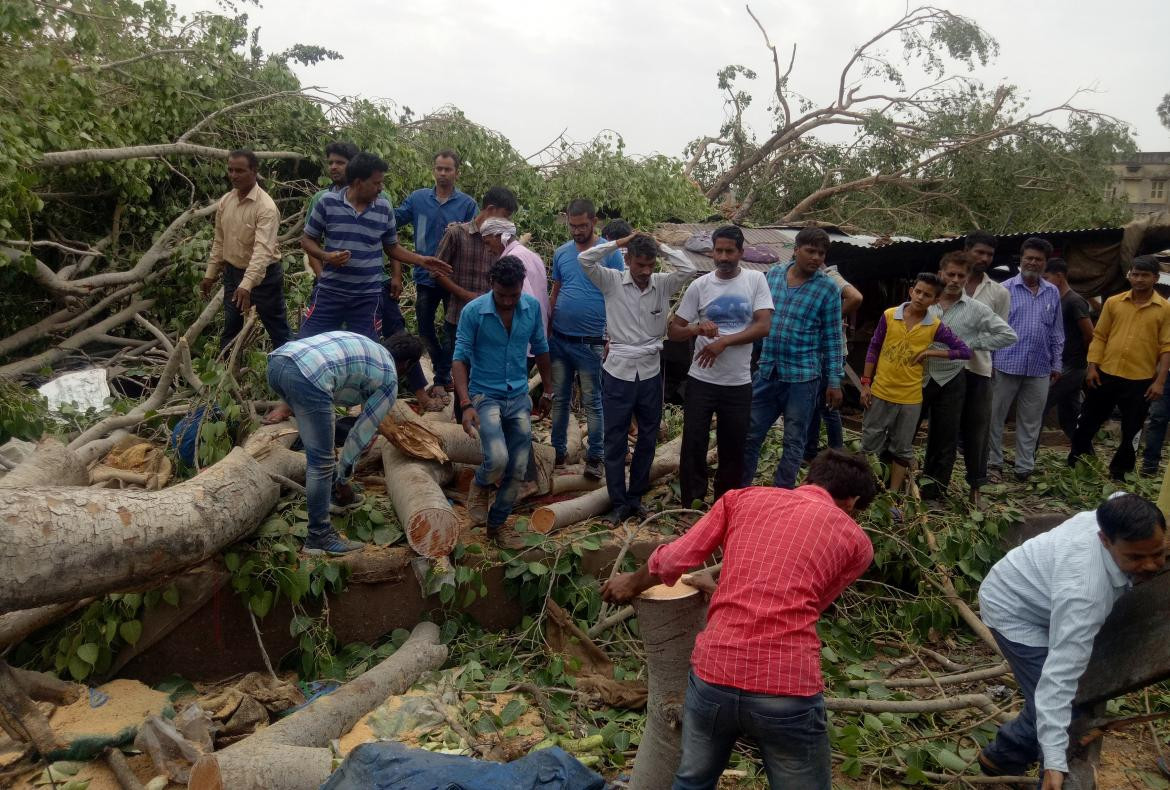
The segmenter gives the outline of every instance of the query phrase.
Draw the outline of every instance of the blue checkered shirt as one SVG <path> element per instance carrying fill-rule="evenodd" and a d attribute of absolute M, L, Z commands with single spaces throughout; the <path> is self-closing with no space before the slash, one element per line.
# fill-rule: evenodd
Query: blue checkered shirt
<path fill-rule="evenodd" d="M 763 342 L 759 367 L 761 375 L 787 382 L 798 383 L 824 378 L 829 389 L 839 387 L 842 374 L 841 291 L 829 276 L 819 270 L 801 286 L 790 288 L 787 283 L 787 274 L 794 261 L 773 266 L 766 275 L 775 307 L 770 332 Z"/>
<path fill-rule="evenodd" d="M 333 331 L 286 343 L 270 354 L 292 360 L 307 380 L 331 396 L 336 404 L 347 406 L 363 405 L 361 413 L 350 432 L 341 452 L 336 477 L 337 482 L 348 481 L 361 454 L 378 433 L 378 427 L 397 398 L 398 376 L 392 356 L 381 344 L 362 335 L 344 331 Z"/>
<path fill-rule="evenodd" d="M 1008 322 L 1019 338 L 1015 344 L 993 353 L 994 369 L 1007 374 L 1031 377 L 1044 377 L 1062 370 L 1062 353 L 1065 340 L 1062 308 L 1059 289 L 1041 278 L 1035 295 L 1018 274 L 1003 283 L 1010 295 L 1010 310 Z"/>

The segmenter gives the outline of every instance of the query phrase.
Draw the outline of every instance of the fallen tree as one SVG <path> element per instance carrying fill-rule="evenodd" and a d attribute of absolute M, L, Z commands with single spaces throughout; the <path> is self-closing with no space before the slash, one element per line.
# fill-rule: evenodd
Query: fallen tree
<path fill-rule="evenodd" d="M 391 500 L 410 547 L 422 556 L 432 558 L 445 557 L 452 552 L 458 537 L 458 520 L 441 486 L 448 484 L 454 475 L 453 465 L 412 459 L 396 447 L 386 442 L 381 453 L 387 494 Z"/>
<path fill-rule="evenodd" d="M 320 697 L 301 710 L 219 752 L 206 755 L 194 765 L 188 787 L 194 790 L 316 790 L 332 773 L 332 756 L 328 743 L 347 732 L 367 713 L 391 696 L 404 693 L 427 671 L 438 669 L 447 658 L 447 647 L 440 644 L 438 626 L 425 622 L 416 625 L 409 638 L 393 655 L 331 694 Z"/>

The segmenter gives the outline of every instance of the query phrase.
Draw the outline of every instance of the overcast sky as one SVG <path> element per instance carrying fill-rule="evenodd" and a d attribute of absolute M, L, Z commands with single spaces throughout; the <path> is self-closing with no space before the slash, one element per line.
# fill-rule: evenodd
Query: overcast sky
<path fill-rule="evenodd" d="M 277 51 L 295 43 L 317 44 L 339 51 L 345 59 L 297 69 L 305 85 L 321 85 L 334 93 L 392 100 L 421 114 L 450 103 L 462 109 L 469 118 L 506 135 L 523 155 L 535 153 L 564 130 L 571 140 L 587 140 L 606 128 L 621 132 L 630 153 L 680 155 L 689 140 L 717 131 L 724 113 L 714 74 L 724 65 L 738 63 L 757 71 L 755 130 L 767 133 L 764 110 L 772 86 L 770 57 L 742 3 L 729 0 L 602 0 L 568 3 L 551 0 L 426 0 L 410 3 L 381 0 L 267 0 L 265 7 L 247 9 L 267 51 Z M 976 19 L 1001 44 L 998 58 L 975 75 L 991 86 L 1006 82 L 1022 87 L 1034 108 L 1060 103 L 1078 88 L 1092 89 L 1076 103 L 1131 123 L 1142 150 L 1170 150 L 1170 132 L 1159 123 L 1154 107 L 1170 88 L 1170 3 L 1166 0 L 1115 0 L 1090 6 L 1080 0 L 941 0 L 938 5 Z M 753 7 L 782 53 L 798 44 L 791 85 L 818 104 L 830 100 L 841 68 L 854 47 L 898 18 L 907 6 L 898 0 L 826 0 L 821 3 L 756 0 Z M 215 0 L 175 0 L 180 12 L 215 9 Z"/>

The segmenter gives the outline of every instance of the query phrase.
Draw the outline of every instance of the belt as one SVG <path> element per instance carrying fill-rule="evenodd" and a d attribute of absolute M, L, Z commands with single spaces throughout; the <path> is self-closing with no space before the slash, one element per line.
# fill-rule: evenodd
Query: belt
<path fill-rule="evenodd" d="M 576 344 L 603 345 L 605 341 L 604 337 L 588 336 L 573 336 L 562 333 L 557 330 L 553 329 L 551 334 L 558 339 L 564 342 Z"/>

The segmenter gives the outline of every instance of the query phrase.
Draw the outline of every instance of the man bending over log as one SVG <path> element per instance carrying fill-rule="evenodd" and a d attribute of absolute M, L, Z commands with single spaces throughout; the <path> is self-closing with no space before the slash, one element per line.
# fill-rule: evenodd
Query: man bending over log
<path fill-rule="evenodd" d="M 512 543 L 514 533 L 506 534 L 504 524 L 515 502 L 526 470 L 531 449 L 531 416 L 543 417 L 552 402 L 549 351 L 539 304 L 535 298 L 522 292 L 526 269 L 518 257 L 507 255 L 494 262 L 489 271 L 490 291 L 469 301 L 460 312 L 452 369 L 455 390 L 462 413 L 462 425 L 467 434 L 480 440 L 483 458 L 468 492 L 467 513 L 473 525 L 486 523 L 488 538 L 499 543 Z M 535 358 L 544 392 L 534 412 L 528 392 L 527 355 L 530 347 Z M 490 488 L 498 483 L 499 489 L 489 511 Z"/>
<path fill-rule="evenodd" d="M 1014 548 L 992 568 L 979 589 L 980 616 L 992 632 L 1017 681 L 1026 704 L 1018 717 L 1000 728 L 994 741 L 982 750 L 978 758 L 983 773 L 990 775 L 1021 775 L 1039 758 L 1044 766 L 1042 790 L 1058 790 L 1063 786 L 1073 700 L 1081 677 L 1089 661 L 1095 637 L 1119 597 L 1135 583 L 1147 580 L 1162 568 L 1165 560 L 1165 518 L 1155 505 L 1135 494 L 1116 494 L 1093 511 L 1079 513 L 1057 527 Z"/>
<path fill-rule="evenodd" d="M 353 332 L 334 331 L 288 342 L 269 354 L 268 383 L 291 407 L 307 457 L 306 492 L 310 531 L 304 547 L 308 553 L 338 555 L 360 548 L 362 544 L 342 539 L 330 523 L 329 512 L 358 505 L 359 500 L 350 483 L 356 461 L 378 432 L 378 427 L 397 398 L 398 378 L 417 364 L 423 348 L 420 339 L 404 333 L 379 342 Z M 362 411 L 349 433 L 336 464 L 334 458 L 334 404 L 345 406 L 363 405 Z"/>
<path fill-rule="evenodd" d="M 871 564 L 873 546 L 851 515 L 866 509 L 876 493 L 876 480 L 864 457 L 829 448 L 812 461 L 804 485 L 795 489 L 756 487 L 727 491 L 706 515 L 677 540 L 657 549 L 638 572 L 616 575 L 601 588 L 604 600 L 623 603 L 658 583 L 673 585 L 684 571 L 697 567 L 721 547 L 724 561 L 720 581 L 711 598 L 706 628 L 695 641 L 683 718 L 682 755 L 674 783 L 676 790 L 715 788 L 737 739 L 743 735 L 757 742 L 771 787 L 831 790 L 831 758 L 822 690 L 820 642 L 815 627 L 820 613 Z"/>

